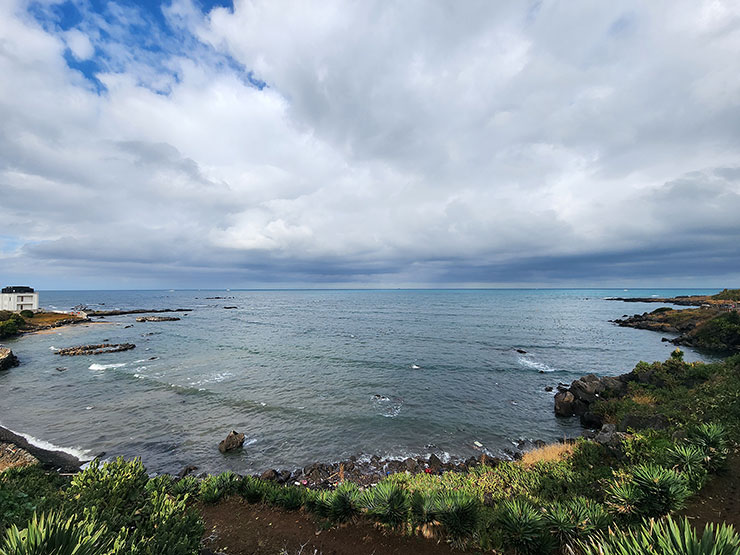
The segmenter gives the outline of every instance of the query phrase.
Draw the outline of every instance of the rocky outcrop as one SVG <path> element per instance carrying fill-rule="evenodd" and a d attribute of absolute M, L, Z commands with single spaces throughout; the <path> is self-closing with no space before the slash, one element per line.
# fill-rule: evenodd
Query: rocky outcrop
<path fill-rule="evenodd" d="M 116 310 L 94 311 L 87 312 L 87 316 L 112 316 L 133 314 L 156 313 L 186 312 L 191 312 L 193 309 L 176 308 L 178 309 L 144 309 L 122 310 Z"/>
<path fill-rule="evenodd" d="M 225 439 L 220 442 L 218 446 L 220 452 L 223 453 L 240 448 L 243 446 L 245 439 L 244 433 L 239 433 L 234 430 L 232 430 Z"/>
<path fill-rule="evenodd" d="M 555 399 L 554 411 L 556 415 L 561 417 L 580 416 L 582 425 L 586 427 L 599 429 L 602 424 L 601 418 L 590 410 L 592 404 L 601 398 L 608 398 L 619 397 L 627 393 L 627 383 L 635 377 L 631 373 L 615 377 L 600 377 L 590 374 L 573 381 L 569 387 L 559 386 Z"/>
<path fill-rule="evenodd" d="M 9 348 L 0 347 L 0 371 L 5 370 L 18 365 L 19 363 L 17 358 Z"/>
<path fill-rule="evenodd" d="M 109 353 L 120 352 L 130 350 L 135 348 L 135 344 L 129 343 L 118 344 L 102 343 L 104 344 L 85 345 L 66 348 L 56 351 L 56 355 L 67 356 L 94 355 Z"/>
<path fill-rule="evenodd" d="M 44 468 L 73 473 L 79 472 L 82 462 L 74 456 L 62 451 L 56 451 L 39 448 L 31 444 L 24 438 L 4 428 L 0 427 L 0 442 L 11 444 L 22 449 L 39 461 Z"/>
<path fill-rule="evenodd" d="M 174 321 L 178 321 L 181 319 L 177 317 L 153 316 L 146 316 L 144 317 L 137 317 L 135 322 L 157 322 Z"/>
<path fill-rule="evenodd" d="M 25 450 L 11 443 L 4 443 L 0 442 L 0 473 L 12 468 L 16 468 L 30 466 L 39 463 L 39 460 Z"/>

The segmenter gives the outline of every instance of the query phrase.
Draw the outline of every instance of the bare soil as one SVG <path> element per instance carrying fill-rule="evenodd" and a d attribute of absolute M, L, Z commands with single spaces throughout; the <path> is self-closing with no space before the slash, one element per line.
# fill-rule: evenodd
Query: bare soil
<path fill-rule="evenodd" d="M 692 499 L 686 508 L 679 513 L 682 516 L 687 516 L 697 529 L 701 531 L 709 523 L 723 523 L 732 524 L 736 531 L 740 531 L 740 452 L 736 451 L 729 459 L 726 469 L 711 480 L 701 491 L 698 496 Z"/>
<path fill-rule="evenodd" d="M 204 545 L 210 552 L 237 555 L 401 555 L 412 555 L 416 554 L 443 555 L 473 553 L 453 550 L 445 543 L 414 536 L 396 534 L 364 522 L 327 529 L 303 510 L 292 512 L 269 506 L 249 504 L 238 496 L 234 496 L 216 505 L 199 505 L 205 524 Z"/>

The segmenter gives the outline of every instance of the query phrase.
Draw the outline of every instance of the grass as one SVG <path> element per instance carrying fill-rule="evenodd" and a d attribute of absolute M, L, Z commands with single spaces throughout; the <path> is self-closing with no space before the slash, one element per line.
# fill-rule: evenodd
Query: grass
<path fill-rule="evenodd" d="M 532 466 L 538 463 L 558 462 L 572 455 L 575 449 L 574 445 L 569 443 L 553 443 L 524 453 L 520 462 L 526 466 Z"/>

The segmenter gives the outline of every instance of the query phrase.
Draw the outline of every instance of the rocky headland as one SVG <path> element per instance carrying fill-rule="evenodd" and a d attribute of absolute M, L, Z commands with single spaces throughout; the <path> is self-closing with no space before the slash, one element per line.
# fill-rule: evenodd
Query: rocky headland
<path fill-rule="evenodd" d="M 17 358 L 9 348 L 0 347 L 0 371 L 5 370 L 18 365 L 19 363 Z"/>

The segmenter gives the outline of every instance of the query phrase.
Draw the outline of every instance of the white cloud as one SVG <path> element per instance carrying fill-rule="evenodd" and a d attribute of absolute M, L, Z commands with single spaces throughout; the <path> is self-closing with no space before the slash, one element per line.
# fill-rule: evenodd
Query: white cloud
<path fill-rule="evenodd" d="M 212 280 L 216 271 L 239 283 L 257 279 L 336 279 L 433 281 L 460 267 L 478 268 L 470 282 L 500 281 L 496 268 L 510 267 L 513 282 L 528 281 L 524 267 L 533 260 L 561 271 L 571 257 L 599 257 L 674 248 L 701 240 L 703 228 L 720 230 L 705 237 L 704 249 L 731 250 L 740 228 L 729 215 L 737 200 L 738 177 L 717 177 L 740 165 L 740 30 L 740 16 L 731 3 L 705 2 L 602 4 L 549 2 L 509 5 L 474 2 L 453 5 L 406 2 L 323 3 L 236 1 L 233 11 L 219 8 L 204 16 L 188 0 L 179 0 L 163 10 L 173 29 L 141 31 L 148 23 L 144 14 L 112 3 L 104 15 L 79 2 L 85 17 L 74 29 L 43 27 L 19 4 L 0 5 L 0 96 L 0 214 L 8 237 L 27 246 L 0 254 L 21 275 L 32 273 L 40 261 L 109 265 L 118 275 L 150 263 L 171 281 L 179 268 L 199 268 Z M 96 60 L 104 92 L 64 62 L 66 47 L 79 60 Z M 268 85 L 261 90 L 249 82 L 246 72 Z M 587 269 L 574 270 L 573 279 L 590 279 Z M 740 271 L 718 264 L 712 275 Z M 594 265 L 593 279 L 604 279 L 604 268 Z"/>

